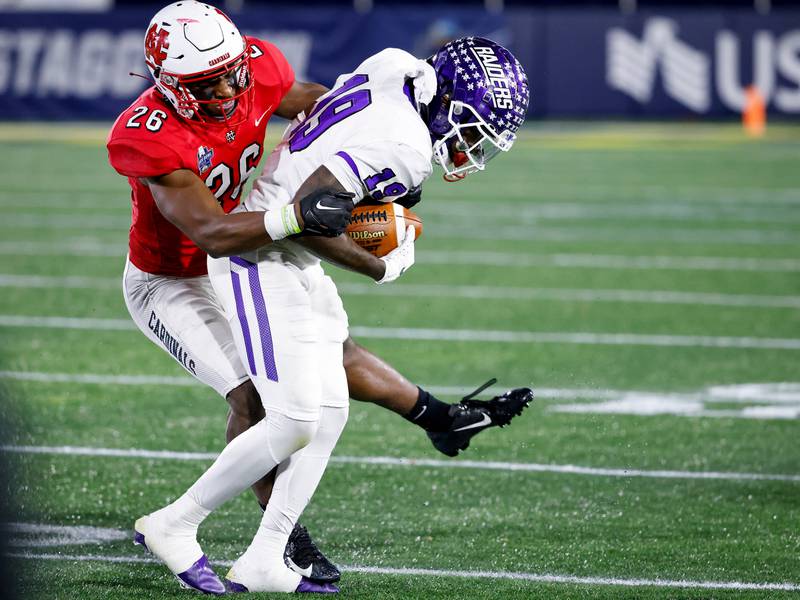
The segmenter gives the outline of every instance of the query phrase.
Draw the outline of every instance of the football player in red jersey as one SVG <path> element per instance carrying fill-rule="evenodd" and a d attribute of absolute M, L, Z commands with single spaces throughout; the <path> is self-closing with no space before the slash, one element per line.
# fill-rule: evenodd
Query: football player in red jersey
<path fill-rule="evenodd" d="M 256 248 L 300 231 L 332 236 L 342 232 L 354 203 L 347 194 L 312 194 L 287 210 L 227 215 L 240 201 L 246 181 L 253 174 L 262 155 L 266 124 L 272 114 L 292 119 L 327 89 L 316 84 L 296 82 L 291 68 L 279 50 L 265 41 L 242 36 L 227 16 L 213 6 L 186 0 L 164 7 L 152 20 L 145 36 L 145 58 L 155 83 L 121 114 L 111 130 L 107 144 L 110 163 L 121 174 L 127 176 L 132 190 L 132 221 L 124 283 L 125 302 L 137 326 L 155 343 L 163 347 L 190 373 L 220 393 L 231 404 L 227 434 L 228 442 L 261 418 L 259 397 L 236 353 L 229 327 L 206 276 L 207 255 L 224 256 Z M 297 528 L 289 548 L 295 555 L 314 556 L 316 579 L 336 581 L 339 571 L 318 552 L 302 528 Z M 262 505 L 269 499 L 271 484 L 268 480 L 256 492 Z"/>
<path fill-rule="evenodd" d="M 109 160 L 117 171 L 128 177 L 132 190 L 133 215 L 124 281 L 125 302 L 137 326 L 155 343 L 163 347 L 190 373 L 226 397 L 231 407 L 226 435 L 228 442 L 264 417 L 259 396 L 237 354 L 228 323 L 206 275 L 206 255 L 227 256 L 250 250 L 303 230 L 320 236 L 339 233 L 353 204 L 349 195 L 323 189 L 280 211 L 227 213 L 238 205 L 245 185 L 262 156 L 266 123 L 272 114 L 291 119 L 307 109 L 327 89 L 316 84 L 298 82 L 282 54 L 268 42 L 242 36 L 227 16 L 213 6 L 186 0 L 165 7 L 150 21 L 145 40 L 145 58 L 156 85 L 145 91 L 116 121 L 108 139 Z M 448 432 L 457 414 L 478 409 L 443 403 L 407 380 L 393 368 L 349 338 L 344 342 L 344 362 L 351 397 L 390 408 L 430 432 Z M 286 544 L 288 563 L 315 582 L 328 583 L 339 579 L 339 572 L 314 546 L 304 528 L 297 526 Z M 198 587 L 206 572 L 201 564 L 172 570 L 186 576 L 185 583 Z M 266 505 L 271 492 L 271 477 L 253 486 L 262 505 Z M 317 210 L 320 201 L 332 210 Z"/>

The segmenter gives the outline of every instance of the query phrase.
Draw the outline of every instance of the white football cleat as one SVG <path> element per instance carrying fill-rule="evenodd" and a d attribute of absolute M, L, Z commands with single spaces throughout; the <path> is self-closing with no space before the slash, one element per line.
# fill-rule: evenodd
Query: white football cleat
<path fill-rule="evenodd" d="M 337 587 L 329 583 L 322 584 L 313 582 L 288 568 L 282 562 L 268 566 L 264 565 L 264 561 L 248 560 L 246 553 L 236 561 L 224 579 L 228 593 L 264 592 L 335 593 L 339 591 Z"/>
<path fill-rule="evenodd" d="M 196 532 L 187 528 L 169 527 L 162 510 L 140 518 L 136 521 L 134 543 L 143 546 L 163 562 L 177 578 L 181 586 L 209 594 L 220 595 L 225 593 L 225 588 L 221 581 L 208 564 L 208 560 L 196 539 Z"/>

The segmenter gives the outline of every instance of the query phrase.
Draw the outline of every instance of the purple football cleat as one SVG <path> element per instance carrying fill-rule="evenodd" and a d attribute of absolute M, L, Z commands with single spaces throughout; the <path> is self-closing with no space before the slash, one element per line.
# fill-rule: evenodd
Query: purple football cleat
<path fill-rule="evenodd" d="M 147 546 L 145 542 L 145 536 L 141 533 L 135 530 L 134 545 L 139 545 L 143 547 L 145 551 L 149 552 L 149 548 Z"/>
<path fill-rule="evenodd" d="M 295 591 L 297 593 L 338 593 L 340 588 L 330 583 L 318 583 L 311 580 L 304 576 L 303 576 L 298 586 Z"/>
<path fill-rule="evenodd" d="M 227 593 L 248 593 L 249 591 L 247 587 L 239 583 L 230 580 L 226 578 L 223 580 Z"/>
<path fill-rule="evenodd" d="M 220 595 L 225 594 L 226 590 L 222 582 L 209 565 L 207 556 L 205 554 L 189 568 L 183 572 L 175 575 L 183 587 L 196 590 L 207 594 Z"/>
<path fill-rule="evenodd" d="M 182 587 L 199 591 L 203 593 L 215 595 L 225 595 L 226 589 L 222 582 L 209 565 L 207 556 L 204 554 L 188 569 L 181 573 L 175 574 L 175 576 Z M 147 551 L 149 551 L 143 534 L 135 530 L 134 544 L 140 545 Z"/>

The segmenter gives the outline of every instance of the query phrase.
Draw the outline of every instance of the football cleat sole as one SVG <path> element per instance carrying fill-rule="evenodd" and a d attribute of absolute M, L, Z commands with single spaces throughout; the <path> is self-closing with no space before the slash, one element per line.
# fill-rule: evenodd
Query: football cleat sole
<path fill-rule="evenodd" d="M 321 583 L 313 581 L 303 576 L 294 593 L 316 593 L 331 594 L 340 592 L 338 587 L 329 583 Z M 231 580 L 227 578 L 223 578 L 223 583 L 226 593 L 232 594 L 249 593 L 249 589 L 244 585 Z"/>

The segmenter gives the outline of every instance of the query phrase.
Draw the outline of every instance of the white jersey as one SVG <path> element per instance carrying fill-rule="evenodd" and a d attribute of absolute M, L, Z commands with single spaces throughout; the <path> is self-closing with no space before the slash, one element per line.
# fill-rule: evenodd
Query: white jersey
<path fill-rule="evenodd" d="M 417 112 L 417 105 L 430 102 L 436 88 L 436 75 L 431 65 L 399 49 L 387 49 L 364 61 L 354 72 L 340 76 L 332 90 L 319 99 L 307 117 L 292 123 L 279 144 L 266 160 L 264 170 L 245 202 L 245 210 L 273 210 L 289 203 L 309 176 L 323 165 L 332 173 L 346 190 L 353 193 L 358 201 L 366 197 L 389 203 L 422 184 L 432 171 L 432 148 L 429 131 Z M 316 263 L 318 259 L 293 242 L 285 240 L 263 248 L 259 253 L 289 253 L 293 262 Z M 411 79 L 413 86 L 406 85 Z"/>

